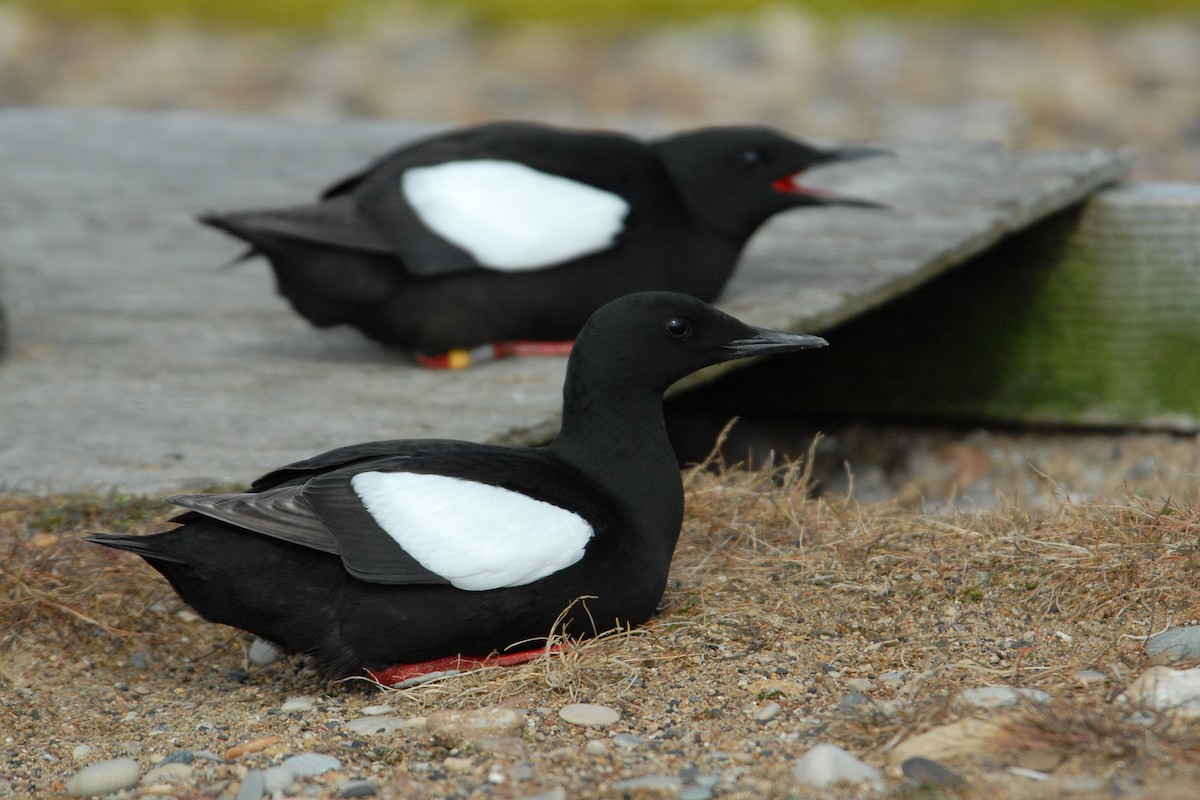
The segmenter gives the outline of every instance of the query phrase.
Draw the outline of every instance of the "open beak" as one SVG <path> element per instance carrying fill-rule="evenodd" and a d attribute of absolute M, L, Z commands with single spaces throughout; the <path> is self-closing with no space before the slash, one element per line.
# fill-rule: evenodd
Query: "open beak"
<path fill-rule="evenodd" d="M 895 156 L 892 152 L 886 149 L 870 147 L 846 147 L 826 151 L 804 169 L 783 176 L 772 182 L 772 188 L 778 192 L 803 198 L 809 205 L 832 205 L 884 209 L 891 208 L 885 204 L 856 198 L 847 197 L 823 190 L 804 186 L 800 182 L 800 178 L 806 170 L 814 166 L 881 156 Z"/>
<path fill-rule="evenodd" d="M 735 358 L 782 353 L 827 346 L 828 342 L 819 336 L 801 333 L 792 333 L 751 327 L 754 332 L 753 335 L 731 341 L 724 345 L 725 349 L 731 351 L 731 358 Z"/>

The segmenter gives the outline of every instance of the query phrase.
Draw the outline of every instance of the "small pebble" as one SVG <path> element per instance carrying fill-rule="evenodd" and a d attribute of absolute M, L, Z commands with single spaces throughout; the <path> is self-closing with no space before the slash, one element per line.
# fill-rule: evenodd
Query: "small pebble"
<path fill-rule="evenodd" d="M 1088 685 L 1096 683 L 1103 683 L 1108 681 L 1108 677 L 1105 673 L 1093 670 L 1084 669 L 1076 672 L 1074 676 L 1076 680 L 1083 684 Z"/>
<path fill-rule="evenodd" d="M 79 761 L 84 760 L 93 748 L 86 744 L 81 744 L 73 749 L 72 756 L 74 760 Z"/>
<path fill-rule="evenodd" d="M 682 781 L 677 777 L 659 774 L 651 774 L 619 781 L 611 785 L 613 789 L 619 791 L 649 790 L 662 791 L 675 791 L 681 789 Z"/>
<path fill-rule="evenodd" d="M 448 756 L 442 761 L 443 765 L 447 770 L 455 772 L 461 772 L 472 768 L 473 764 L 472 759 L 462 757 Z"/>
<path fill-rule="evenodd" d="M 225 754 L 225 759 L 236 759 L 244 755 L 257 752 L 277 743 L 282 742 L 282 737 L 276 735 L 272 735 L 253 740 L 230 747 Z"/>
<path fill-rule="evenodd" d="M 137 652 L 130 655 L 130 663 L 136 670 L 147 670 L 150 666 L 150 657 L 148 653 L 142 652 Z"/>
<path fill-rule="evenodd" d="M 286 699 L 281 707 L 281 711 L 286 712 L 305 712 L 314 710 L 316 706 L 312 697 L 300 696 Z"/>
<path fill-rule="evenodd" d="M 319 775 L 332 770 L 340 769 L 341 765 L 339 760 L 332 756 L 321 754 L 307 753 L 293 756 L 287 759 L 280 765 L 286 768 L 297 778 L 305 778 Z"/>
<path fill-rule="evenodd" d="M 614 724 L 620 720 L 620 713 L 615 709 L 602 705 L 587 703 L 577 703 L 565 706 L 559 710 L 559 716 L 565 721 L 571 724 L 588 727 L 600 727 Z"/>
<path fill-rule="evenodd" d="M 753 715 L 755 720 L 760 723 L 765 723 L 777 717 L 783 710 L 781 705 L 776 702 L 770 702 L 763 707 L 757 710 Z"/>
<path fill-rule="evenodd" d="M 370 781 L 366 780 L 356 780 L 345 782 L 339 785 L 338 789 L 340 798 L 352 798 L 373 796 L 377 793 L 378 787 Z"/>
<path fill-rule="evenodd" d="M 89 766 L 77 773 L 67 782 L 66 795 L 77 797 L 86 797 L 113 793 L 136 785 L 140 776 L 140 769 L 136 761 L 130 758 L 117 758 Z"/>
<path fill-rule="evenodd" d="M 678 796 L 679 800 L 709 800 L 712 796 L 712 788 L 697 785 L 685 787 Z"/>
<path fill-rule="evenodd" d="M 393 716 L 368 716 L 354 719 L 341 724 L 342 729 L 359 735 L 368 736 L 386 734 L 399 730 L 413 727 L 408 720 Z"/>
<path fill-rule="evenodd" d="M 283 794 L 296 779 L 289 769 L 280 765 L 268 768 L 263 774 L 263 788 L 265 793 L 273 795 L 279 794 Z"/>
<path fill-rule="evenodd" d="M 878 681 L 886 686 L 893 688 L 900 686 L 906 681 L 909 673 L 902 671 L 890 671 L 878 675 Z"/>
<path fill-rule="evenodd" d="M 864 708 L 871 704 L 871 699 L 866 695 L 860 692 L 853 691 L 843 697 L 837 704 L 837 711 L 844 715 L 851 716 L 859 714 L 863 712 Z"/>
<path fill-rule="evenodd" d="M 1200 717 L 1200 667 L 1189 669 L 1174 669 L 1160 665 L 1150 667 L 1128 685 L 1124 693 L 1118 699 L 1135 702 L 1143 706 L 1143 710 L 1172 712 L 1183 717 Z"/>
<path fill-rule="evenodd" d="M 278 648 L 272 643 L 260 638 L 256 638 L 249 648 L 247 656 L 248 660 L 253 664 L 261 666 L 270 664 L 279 658 L 280 652 Z"/>
<path fill-rule="evenodd" d="M 1048 773 L 1016 766 L 1011 766 L 1006 769 L 1010 774 L 1038 781 L 1047 781 L 1050 777 Z"/>
<path fill-rule="evenodd" d="M 486 736 L 476 740 L 474 744 L 480 751 L 489 753 L 494 755 L 512 758 L 520 758 L 526 756 L 526 747 L 524 741 L 518 736 Z"/>
<path fill-rule="evenodd" d="M 1084 794 L 1099 797 L 1104 790 L 1106 785 L 1102 779 L 1093 775 L 1071 775 L 1060 778 L 1056 786 L 1061 792 L 1075 794 Z"/>
<path fill-rule="evenodd" d="M 410 688 L 434 681 L 442 678 L 449 677 L 461 674 L 461 670 L 451 669 L 452 670 L 436 671 L 420 675 L 404 680 L 392 684 L 392 688 L 401 689 Z"/>
<path fill-rule="evenodd" d="M 588 741 L 584 748 L 586 754 L 594 756 L 604 756 L 608 751 L 608 747 L 607 743 L 601 740 L 593 739 Z"/>
<path fill-rule="evenodd" d="M 522 800 L 568 800 L 568 795 L 566 790 L 559 785 L 554 788 L 536 795 L 527 795 Z"/>
<path fill-rule="evenodd" d="M 438 711 L 430 714 L 426 719 L 426 729 L 435 740 L 443 746 L 452 748 L 487 736 L 515 736 L 524 726 L 524 715 L 515 709 L 500 707 L 490 707 L 478 709 Z"/>
<path fill-rule="evenodd" d="M 1171 628 L 1148 639 L 1145 645 L 1146 652 L 1153 664 L 1163 665 L 1195 660 L 1200 657 L 1200 626 L 1193 625 Z"/>
<path fill-rule="evenodd" d="M 792 771 L 795 779 L 801 783 L 820 788 L 825 788 L 836 782 L 845 781 L 851 784 L 871 782 L 876 791 L 882 791 L 882 774 L 874 767 L 865 763 L 842 748 L 828 743 L 821 743 L 813 747 L 797 762 Z"/>
<path fill-rule="evenodd" d="M 613 743 L 625 749 L 630 750 L 637 748 L 643 744 L 643 739 L 625 732 L 614 734 L 612 738 Z"/>
<path fill-rule="evenodd" d="M 903 774 L 919 785 L 949 788 L 956 788 L 965 784 L 965 780 L 962 776 L 938 762 L 921 756 L 914 756 L 907 759 L 902 763 L 901 768 Z"/>
<path fill-rule="evenodd" d="M 143 785 L 167 784 L 180 785 L 187 783 L 192 777 L 193 769 L 189 764 L 178 762 L 164 762 L 145 774 L 140 780 Z"/>
<path fill-rule="evenodd" d="M 1003 708 L 1015 706 L 1023 702 L 1030 702 L 1042 704 L 1050 702 L 1051 696 L 1045 692 L 1037 689 L 1005 686 L 990 686 L 967 689 L 959 693 L 956 699 L 961 704 L 972 708 L 985 709 Z"/>
<path fill-rule="evenodd" d="M 263 771 L 255 769 L 248 772 L 241 782 L 236 793 L 235 800 L 260 800 L 265 793 L 265 775 Z"/>
<path fill-rule="evenodd" d="M 846 688 L 854 692 L 865 693 L 872 691 L 875 687 L 873 681 L 863 678 L 850 678 L 845 681 Z"/>
<path fill-rule="evenodd" d="M 366 716 L 379 716 L 391 714 L 395 709 L 389 705 L 371 705 L 361 709 L 360 713 Z"/>

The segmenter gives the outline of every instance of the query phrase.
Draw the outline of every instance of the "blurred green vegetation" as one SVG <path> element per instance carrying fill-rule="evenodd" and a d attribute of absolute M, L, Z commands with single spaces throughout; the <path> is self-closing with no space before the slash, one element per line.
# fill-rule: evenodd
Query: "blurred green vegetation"
<path fill-rule="evenodd" d="M 389 0 L 0 0 L 0 4 L 24 6 L 45 14 L 77 19 L 105 16 L 138 22 L 177 17 L 224 25 L 308 28 L 318 28 L 361 11 L 391 6 L 459 9 L 484 24 L 501 25 L 530 19 L 582 25 L 624 26 L 749 12 L 773 5 L 791 5 L 825 17 L 846 17 L 866 13 L 986 20 L 1013 20 L 1051 15 L 1080 17 L 1099 21 L 1165 13 L 1200 13 L 1200 0 L 979 0 L 975 3 L 968 0 L 411 0 L 402 3 Z"/>

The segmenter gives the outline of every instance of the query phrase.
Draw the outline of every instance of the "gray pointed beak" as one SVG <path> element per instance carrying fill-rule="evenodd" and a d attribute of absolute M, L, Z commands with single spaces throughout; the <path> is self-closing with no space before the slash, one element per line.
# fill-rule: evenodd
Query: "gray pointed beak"
<path fill-rule="evenodd" d="M 833 148 L 826 151 L 817 163 L 824 164 L 884 156 L 891 157 L 895 156 L 894 152 L 884 148 L 863 146 L 861 147 L 851 147 Z"/>
<path fill-rule="evenodd" d="M 728 342 L 724 347 L 731 352 L 731 357 L 735 358 L 791 352 L 806 349 L 818 348 L 827 346 L 828 342 L 821 337 L 809 334 L 785 332 L 759 328 L 753 328 L 753 335 Z"/>

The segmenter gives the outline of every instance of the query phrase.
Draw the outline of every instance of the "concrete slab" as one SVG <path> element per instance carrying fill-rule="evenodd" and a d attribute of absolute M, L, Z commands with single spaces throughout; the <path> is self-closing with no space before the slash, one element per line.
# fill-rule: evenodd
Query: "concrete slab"
<path fill-rule="evenodd" d="M 509 436 L 526 442 L 548 435 L 557 414 L 563 367 L 560 359 L 506 360 L 454 374 L 424 371 L 350 332 L 310 329 L 275 293 L 266 265 L 256 261 L 223 270 L 238 245 L 192 221 L 196 211 L 284 203 L 313 196 L 324 184 L 381 151 L 434 126 L 375 122 L 320 124 L 186 114 L 20 109 L 0 111 L 0 159 L 6 174 L 0 198 L 0 269 L 10 321 L 10 351 L 0 363 L 0 490 L 37 492 L 91 490 L 153 493 L 247 480 L 272 467 L 335 446 L 376 438 L 442 436 L 479 440 Z M 877 305 L 1124 174 L 1131 156 L 1101 152 L 1022 154 L 977 144 L 896 145 L 897 158 L 828 167 L 808 182 L 894 204 L 890 213 L 837 209 L 788 214 L 773 221 L 755 239 L 722 305 L 754 324 L 815 331 Z"/>

